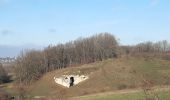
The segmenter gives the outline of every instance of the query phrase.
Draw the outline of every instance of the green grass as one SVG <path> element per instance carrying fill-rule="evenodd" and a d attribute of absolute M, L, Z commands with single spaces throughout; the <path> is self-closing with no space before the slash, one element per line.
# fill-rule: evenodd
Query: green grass
<path fill-rule="evenodd" d="M 166 85 L 170 83 L 170 78 L 167 74 L 163 73 L 166 72 L 170 74 L 170 65 L 167 64 L 163 64 L 163 62 L 170 62 L 168 61 L 152 60 L 146 60 L 140 59 L 142 60 L 136 59 L 132 59 L 134 60 L 128 60 L 127 63 L 128 64 L 133 67 L 131 68 L 137 72 L 136 74 L 139 78 L 142 77 L 147 80 L 151 82 L 156 85 L 163 85 L 167 84 Z"/>
<path fill-rule="evenodd" d="M 13 88 L 13 83 L 8 83 L 3 85 L 5 86 L 1 89 L 5 90 L 5 91 L 13 96 L 14 96 L 18 95 L 18 91 L 17 93 L 16 89 Z"/>
<path fill-rule="evenodd" d="M 145 96 L 143 92 L 135 92 L 137 93 L 133 93 L 119 94 L 106 95 L 96 96 L 90 96 L 76 97 L 69 99 L 72 100 L 146 100 L 146 94 Z M 159 92 L 159 94 L 158 95 L 160 100 L 170 100 L 170 93 L 168 92 Z"/>
<path fill-rule="evenodd" d="M 134 93 L 132 94 L 116 94 L 110 95 L 98 96 L 80 97 L 69 99 L 72 100 L 144 100 L 144 95 L 143 95 L 140 93 Z"/>

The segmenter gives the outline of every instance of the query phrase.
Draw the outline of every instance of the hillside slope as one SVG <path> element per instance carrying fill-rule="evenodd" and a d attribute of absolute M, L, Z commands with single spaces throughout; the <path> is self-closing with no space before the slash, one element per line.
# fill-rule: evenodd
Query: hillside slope
<path fill-rule="evenodd" d="M 85 95 L 89 94 L 102 92 L 111 91 L 129 88 L 138 88 L 144 86 L 165 85 L 169 85 L 170 83 L 170 61 L 160 60 L 155 59 L 149 60 L 142 58 L 121 58 L 117 59 L 111 59 L 99 62 L 92 63 L 90 64 L 86 64 L 78 67 L 74 67 L 58 70 L 56 70 L 52 72 L 50 72 L 45 75 L 38 81 L 31 86 L 28 92 L 29 93 L 31 97 L 36 96 L 68 96 L 68 97 Z M 90 79 L 86 80 L 86 81 L 79 84 L 68 89 L 56 84 L 54 81 L 54 76 L 58 76 L 65 75 L 68 74 L 84 74 L 89 75 Z"/>

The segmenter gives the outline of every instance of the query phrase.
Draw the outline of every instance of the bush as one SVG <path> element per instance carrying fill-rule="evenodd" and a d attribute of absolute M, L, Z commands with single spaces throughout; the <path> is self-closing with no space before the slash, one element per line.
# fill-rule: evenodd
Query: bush
<path fill-rule="evenodd" d="M 0 100 L 10 100 L 10 98 L 9 94 L 4 91 L 0 90 Z"/>
<path fill-rule="evenodd" d="M 118 86 L 118 90 L 126 89 L 127 87 L 127 85 L 125 84 L 121 84 Z"/>
<path fill-rule="evenodd" d="M 9 78 L 6 73 L 1 63 L 0 64 L 0 84 L 9 82 Z"/>

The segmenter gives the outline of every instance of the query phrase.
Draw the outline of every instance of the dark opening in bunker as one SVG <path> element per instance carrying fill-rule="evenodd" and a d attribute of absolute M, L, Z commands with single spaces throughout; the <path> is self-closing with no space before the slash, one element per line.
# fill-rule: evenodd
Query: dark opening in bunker
<path fill-rule="evenodd" d="M 74 77 L 70 77 L 70 87 L 74 85 Z"/>

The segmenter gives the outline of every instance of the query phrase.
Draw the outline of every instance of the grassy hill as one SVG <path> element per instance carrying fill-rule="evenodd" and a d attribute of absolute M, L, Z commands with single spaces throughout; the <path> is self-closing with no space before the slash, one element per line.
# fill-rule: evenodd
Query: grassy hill
<path fill-rule="evenodd" d="M 27 95 L 32 98 L 36 96 L 43 96 L 52 98 L 52 97 L 56 98 L 61 97 L 74 97 L 86 95 L 99 93 L 104 92 L 121 90 L 128 89 L 135 89 L 140 88 L 145 86 L 147 87 L 169 85 L 170 83 L 170 61 L 157 59 L 131 58 L 133 57 L 123 57 L 125 58 L 114 59 L 110 59 L 99 62 L 92 63 L 83 65 L 80 66 L 67 68 L 50 72 L 45 75 L 39 80 L 28 87 L 29 88 L 25 91 L 29 94 Z M 66 75 L 69 74 L 82 74 L 89 75 L 90 78 L 84 82 L 81 83 L 73 87 L 69 88 L 69 89 L 56 84 L 54 81 L 54 76 L 58 77 L 62 75 Z M 129 94 L 132 95 L 137 95 L 135 94 Z M 7 90 L 9 90 L 8 87 Z M 10 88 L 11 90 L 11 85 Z"/>

